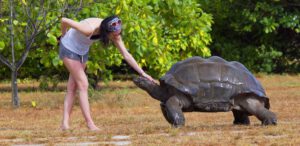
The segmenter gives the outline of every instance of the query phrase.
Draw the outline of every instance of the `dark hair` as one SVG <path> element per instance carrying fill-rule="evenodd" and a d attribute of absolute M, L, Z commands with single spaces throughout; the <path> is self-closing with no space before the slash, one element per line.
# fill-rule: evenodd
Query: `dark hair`
<path fill-rule="evenodd" d="M 117 18 L 119 17 L 115 15 L 112 16 L 110 16 L 104 19 L 101 23 L 99 29 L 99 35 L 93 36 L 90 38 L 93 40 L 98 39 L 102 42 L 104 46 L 107 46 L 109 44 L 109 40 L 108 35 L 111 31 L 108 30 L 108 21 L 109 23 L 112 19 Z"/>

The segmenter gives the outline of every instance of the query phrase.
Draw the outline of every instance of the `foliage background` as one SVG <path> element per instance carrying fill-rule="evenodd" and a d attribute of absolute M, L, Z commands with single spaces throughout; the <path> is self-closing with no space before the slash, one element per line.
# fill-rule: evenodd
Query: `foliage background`
<path fill-rule="evenodd" d="M 218 55 L 226 59 L 239 61 L 246 65 L 249 69 L 255 72 L 280 73 L 299 73 L 300 69 L 299 36 L 300 29 L 299 20 L 299 2 L 295 0 L 271 0 L 265 1 L 255 0 L 216 0 L 212 1 L 206 0 L 186 0 L 182 1 L 174 0 L 165 1 L 155 0 L 146 0 L 142 1 L 134 0 L 104 0 L 98 1 L 94 0 L 84 0 L 82 9 L 77 13 L 67 13 L 61 14 L 59 2 L 64 2 L 64 0 L 59 0 L 58 4 L 52 6 L 53 12 L 48 15 L 47 20 L 59 19 L 62 15 L 79 21 L 88 17 L 98 17 L 103 18 L 110 15 L 116 14 L 120 16 L 123 22 L 123 38 L 127 48 L 143 68 L 153 76 L 158 78 L 168 70 L 172 64 L 180 60 L 193 56 L 198 56 L 207 57 L 211 55 Z M 31 78 L 44 80 L 63 79 L 67 79 L 67 73 L 58 57 L 58 49 L 56 37 L 60 36 L 60 24 L 56 23 L 51 29 L 39 35 L 35 42 L 36 49 L 32 50 L 24 64 L 21 68 L 18 75 L 21 78 Z M 124 63 L 120 54 L 112 44 L 109 48 L 104 48 L 100 43 L 96 43 L 91 50 L 88 65 L 88 72 L 91 80 L 103 80 L 105 81 L 113 79 L 114 75 L 132 73 L 129 67 Z M 10 50 L 7 21 L 8 19 L 8 7 L 6 1 L 3 0 L 0 7 L 0 53 L 9 58 L 10 56 Z M 10 79 L 10 71 L 4 64 L 0 64 L 0 79 Z M 20 20 L 14 24 L 16 28 L 20 28 L 16 37 L 22 37 L 22 25 L 26 25 L 24 20 Z M 16 39 L 16 52 L 21 51 L 24 47 L 21 39 Z M 21 18 L 23 14 L 21 5 L 17 5 L 18 18 Z M 75 2 L 77 0 L 72 0 L 68 2 Z"/>
<path fill-rule="evenodd" d="M 297 0 L 268 0 L 264 1 L 260 0 L 216 0 L 212 1 L 206 0 L 204 1 L 199 1 L 206 12 L 213 15 L 214 23 L 211 34 L 213 41 L 210 46 L 213 55 L 219 55 L 230 60 L 237 60 L 243 63 L 250 69 L 255 72 L 280 73 L 300 73 L 300 34 L 299 36 L 300 28 L 299 20 L 300 12 L 300 2 Z"/>
<path fill-rule="evenodd" d="M 211 37 L 209 33 L 211 30 L 212 16 L 204 12 L 194 0 L 184 1 L 163 1 L 153 0 L 139 1 L 135 0 L 117 1 L 118 0 L 97 2 L 85 0 L 83 9 L 78 14 L 70 13 L 61 14 L 57 13 L 52 13 L 48 16 L 50 20 L 61 15 L 80 21 L 81 20 L 88 17 L 98 17 L 103 18 L 115 14 L 120 16 L 123 21 L 123 39 L 128 49 L 140 64 L 143 67 L 152 75 L 157 77 L 162 75 L 172 64 L 179 60 L 196 55 L 201 56 L 210 56 L 210 51 L 207 46 L 211 41 Z M 60 36 L 60 24 L 58 23 L 36 41 L 39 46 L 36 50 L 31 51 L 24 65 L 19 72 L 19 78 L 40 78 L 43 76 L 52 76 L 56 74 L 67 76 L 62 63 L 58 57 L 58 49 L 56 37 Z M 92 78 L 100 76 L 102 80 L 108 80 L 113 78 L 112 70 L 122 65 L 122 57 L 115 47 L 103 48 L 99 42 L 92 47 L 90 55 L 90 60 L 88 63 L 88 72 Z M 0 53 L 8 56 L 9 49 L 8 38 L 4 37 L 0 42 L 3 44 Z M 2 75 L 0 78 L 9 78 L 9 70 L 1 65 L 0 71 Z M 8 16 L 3 15 L 1 19 L 2 21 L 1 30 L 6 29 L 5 21 Z M 22 9 L 22 7 L 17 7 L 17 9 Z M 21 44 L 19 41 L 15 43 Z M 22 13 L 17 14 L 22 16 Z M 20 49 L 23 47 L 20 44 Z"/>

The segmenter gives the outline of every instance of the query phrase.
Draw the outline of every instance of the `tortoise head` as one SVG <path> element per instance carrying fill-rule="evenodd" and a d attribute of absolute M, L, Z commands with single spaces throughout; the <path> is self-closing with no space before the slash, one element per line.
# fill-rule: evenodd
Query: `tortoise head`
<path fill-rule="evenodd" d="M 166 101 L 169 96 L 167 90 L 159 85 L 159 84 L 156 83 L 151 81 L 144 77 L 137 77 L 133 79 L 133 81 L 135 84 L 136 85 L 140 88 L 146 91 L 151 97 L 155 99 L 163 102 Z"/>
<path fill-rule="evenodd" d="M 144 77 L 139 76 L 139 77 L 134 78 L 133 81 L 135 84 L 136 85 L 140 88 L 144 90 L 149 91 L 153 90 L 154 87 L 158 85 L 157 84 L 151 81 Z"/>

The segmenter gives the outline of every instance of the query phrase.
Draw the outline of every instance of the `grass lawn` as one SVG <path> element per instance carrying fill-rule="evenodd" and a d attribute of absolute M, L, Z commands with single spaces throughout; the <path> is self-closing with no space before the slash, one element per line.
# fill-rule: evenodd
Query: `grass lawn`
<path fill-rule="evenodd" d="M 21 101 L 21 107 L 17 109 L 11 108 L 11 93 L 9 90 L 10 83 L 0 83 L 0 145 L 74 145 L 173 145 L 241 145 L 245 146 L 250 145 L 300 145 L 300 80 L 300 76 L 278 75 L 258 75 L 258 79 L 262 84 L 270 98 L 271 110 L 277 114 L 278 120 L 278 126 L 261 126 L 259 120 L 252 116 L 250 118 L 251 122 L 251 126 L 233 126 L 233 117 L 231 112 L 212 113 L 203 113 L 197 112 L 185 113 L 186 122 L 185 126 L 179 129 L 175 129 L 170 126 L 164 118 L 160 110 L 160 102 L 153 99 L 145 92 L 137 88 L 131 81 L 123 82 L 110 82 L 108 85 L 100 84 L 102 88 L 98 91 L 90 91 L 90 101 L 93 118 L 97 126 L 101 127 L 101 131 L 95 132 L 88 131 L 77 101 L 71 117 L 71 130 L 62 132 L 59 128 L 62 117 L 64 95 L 65 93 L 65 82 L 59 85 L 60 90 L 56 91 L 43 91 L 35 90 L 39 83 L 33 81 L 19 84 L 20 89 L 19 94 Z M 33 107 L 32 102 L 37 104 Z"/>

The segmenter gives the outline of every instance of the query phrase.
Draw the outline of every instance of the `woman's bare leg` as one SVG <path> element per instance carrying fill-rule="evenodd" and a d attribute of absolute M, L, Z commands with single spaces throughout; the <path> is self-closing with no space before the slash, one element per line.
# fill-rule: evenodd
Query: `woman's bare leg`
<path fill-rule="evenodd" d="M 72 110 L 72 109 L 74 102 L 76 91 L 77 89 L 75 81 L 72 76 L 73 75 L 69 74 L 69 77 L 67 85 L 67 91 L 64 102 L 64 106 L 63 119 L 61 127 L 62 130 L 68 130 L 70 126 L 69 125 L 69 121 Z"/>
<path fill-rule="evenodd" d="M 88 100 L 88 82 L 87 77 L 84 71 L 85 67 L 85 64 L 83 64 L 78 61 L 66 58 L 64 58 L 63 61 L 65 65 L 69 71 L 73 79 L 76 84 L 76 87 L 79 92 L 79 100 L 81 109 L 84 117 L 86 121 L 87 125 L 90 130 L 99 130 L 99 129 L 94 123 L 91 117 L 90 108 Z M 72 105 L 71 102 L 68 104 Z M 68 111 L 65 112 L 68 113 Z"/>

